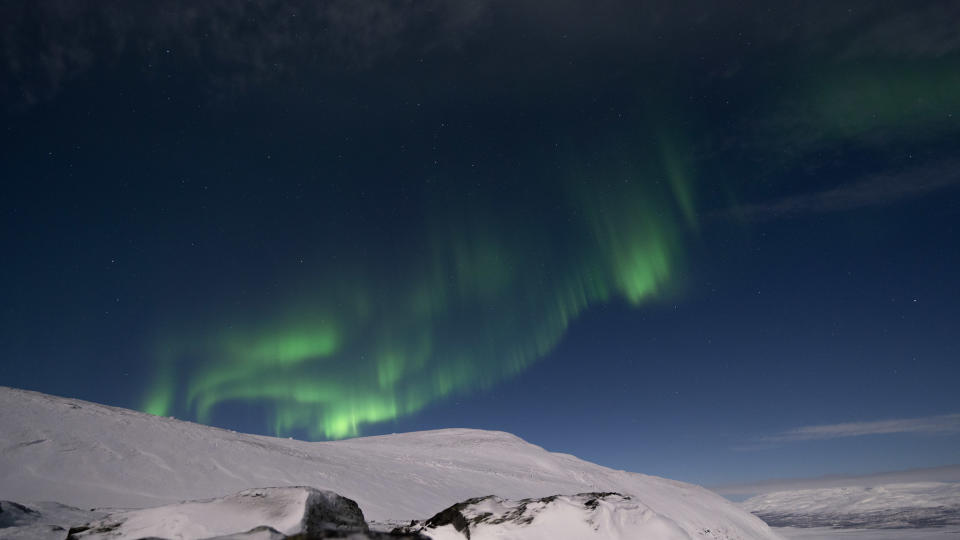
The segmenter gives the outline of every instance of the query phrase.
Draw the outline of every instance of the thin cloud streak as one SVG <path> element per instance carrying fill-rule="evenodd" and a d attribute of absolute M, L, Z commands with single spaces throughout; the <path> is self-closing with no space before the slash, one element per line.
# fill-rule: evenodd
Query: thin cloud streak
<path fill-rule="evenodd" d="M 938 165 L 896 174 L 882 174 L 874 175 L 853 183 L 818 192 L 801 194 L 761 203 L 742 205 L 724 212 L 726 217 L 743 219 L 749 221 L 764 221 L 796 217 L 802 215 L 814 213 L 827 213 L 893 204 L 902 200 L 922 196 L 938 190 L 960 185 L 960 164 L 952 160 Z"/>
<path fill-rule="evenodd" d="M 906 433 L 918 433 L 935 434 L 960 433 L 960 413 L 936 416 L 863 422 L 854 422 L 835 424 L 807 426 L 786 431 L 777 435 L 765 437 L 761 440 L 767 442 L 785 442 L 819 440 L 876 435 Z"/>
<path fill-rule="evenodd" d="M 783 9 L 769 10 L 766 2 L 752 1 L 736 5 L 685 0 L 638 3 L 591 3 L 575 0 L 495 2 L 491 0 L 440 1 L 334 0 L 307 3 L 282 0 L 254 0 L 242 3 L 228 0 L 149 2 L 124 2 L 120 0 L 34 0 L 26 2 L 0 2 L 0 95 L 11 105 L 28 106 L 53 97 L 66 83 L 95 66 L 112 66 L 121 56 L 132 53 L 147 65 L 170 50 L 180 65 L 188 64 L 209 75 L 211 85 L 241 90 L 279 78 L 326 72 L 319 64 L 369 66 L 402 50 L 421 56 L 439 50 L 457 51 L 494 13 L 508 5 L 514 8 L 500 16 L 524 20 L 551 35 L 580 27 L 582 49 L 604 36 L 634 56 L 655 58 L 693 42 L 699 44 L 683 53 L 698 59 L 704 55 L 703 36 L 711 35 L 709 49 L 717 52 L 715 76 L 725 77 L 756 61 L 747 56 L 730 56 L 742 29 L 754 43 L 820 57 L 824 51 L 836 51 L 838 62 L 882 58 L 937 59 L 960 50 L 956 25 L 960 10 L 953 0 L 916 1 L 902 15 L 869 0 L 859 0 L 836 7 L 830 3 L 784 2 Z M 531 37 L 526 31 L 517 33 L 525 41 Z"/>

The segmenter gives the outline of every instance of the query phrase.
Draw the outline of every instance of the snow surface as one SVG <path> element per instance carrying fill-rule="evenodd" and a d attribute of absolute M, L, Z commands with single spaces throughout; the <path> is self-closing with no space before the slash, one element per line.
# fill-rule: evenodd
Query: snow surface
<path fill-rule="evenodd" d="M 179 540 L 205 539 L 248 531 L 265 526 L 284 535 L 305 534 L 316 534 L 323 530 L 366 531 L 367 527 L 359 510 L 344 503 L 344 499 L 335 493 L 302 487 L 252 489 L 221 498 L 186 502 L 144 509 L 116 512 L 100 520 L 88 524 L 88 529 L 74 535 L 85 540 L 132 540 L 148 537 L 172 538 Z M 316 509 L 327 510 L 326 515 L 341 522 L 331 523 L 315 519 L 322 516 L 310 514 Z M 246 536 L 250 538 L 276 536 L 271 530 L 265 529 Z"/>
<path fill-rule="evenodd" d="M 43 502 L 28 504 L 20 504 L 7 501 L 0 501 L 0 540 L 62 540 L 67 536 L 68 524 L 77 523 L 84 523 L 103 516 L 103 512 L 87 511 L 67 506 L 54 502 Z"/>
<path fill-rule="evenodd" d="M 682 527 L 630 497 L 615 493 L 585 493 L 571 496 L 553 496 L 539 499 L 507 500 L 491 496 L 457 504 L 418 526 L 406 529 L 424 534 L 436 540 L 490 540 L 508 538 L 550 540 L 560 538 L 595 539 L 624 538 L 653 538 L 667 540 L 684 540 L 690 537 Z M 700 535 L 709 538 L 710 531 L 703 530 Z"/>
<path fill-rule="evenodd" d="M 956 540 L 960 539 L 960 528 L 954 527 L 946 527 L 915 529 L 837 529 L 816 527 L 818 528 L 776 528 L 777 532 L 789 539 L 794 540 Z"/>
<path fill-rule="evenodd" d="M 257 527 L 259 528 L 243 533 L 233 534 L 215 537 L 209 540 L 284 540 L 286 536 L 271 528 L 267 527 Z"/>
<path fill-rule="evenodd" d="M 711 490 L 726 496 L 744 496 L 740 500 L 764 493 L 853 486 L 870 487 L 892 484 L 935 482 L 960 482 L 960 464 L 881 472 L 862 475 L 830 475 L 811 478 L 783 478 L 744 484 L 734 484 L 711 486 Z"/>
<path fill-rule="evenodd" d="M 450 429 L 325 442 L 308 442 L 245 434 L 117 408 L 0 386 L 0 492 L 0 499 L 19 501 L 52 500 L 78 507 L 142 508 L 185 500 L 220 497 L 254 487 L 307 485 L 336 492 L 357 502 L 369 521 L 423 519 L 458 501 L 493 494 L 510 500 L 562 494 L 609 491 L 627 495 L 654 518 L 675 524 L 689 538 L 766 539 L 781 538 L 763 522 L 725 499 L 701 487 L 665 479 L 606 468 L 569 455 L 549 452 L 507 433 L 466 429 Z M 723 536 L 705 535 L 705 531 L 723 531 Z"/>
<path fill-rule="evenodd" d="M 853 486 L 785 491 L 762 494 L 743 501 L 742 506 L 774 526 L 812 527 L 828 526 L 838 528 L 902 528 L 939 526 L 960 524 L 960 483 L 924 482 L 891 484 L 876 486 Z"/>
<path fill-rule="evenodd" d="M 742 504 L 752 511 L 763 512 L 789 509 L 795 512 L 812 513 L 858 513 L 895 508 L 925 508 L 960 505 L 960 483 L 924 482 L 922 483 L 904 483 L 867 487 L 853 486 L 768 493 L 748 499 Z"/>

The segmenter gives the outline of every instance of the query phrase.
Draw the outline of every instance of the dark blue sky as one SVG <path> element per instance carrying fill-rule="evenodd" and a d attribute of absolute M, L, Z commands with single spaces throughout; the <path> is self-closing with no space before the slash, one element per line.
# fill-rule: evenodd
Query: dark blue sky
<path fill-rule="evenodd" d="M 0 383 L 263 433 L 325 438 L 458 426 L 506 430 L 546 447 L 616 467 L 708 484 L 746 482 L 772 477 L 853 474 L 960 462 L 959 375 L 960 161 L 960 48 L 954 36 L 958 10 L 951 2 L 742 5 L 700 3 L 532 2 L 305 4 L 266 1 L 133 7 L 120 3 L 15 2 L 0 8 L 5 39 L 0 81 L 4 119 L 0 159 L 3 273 L 0 283 Z"/>

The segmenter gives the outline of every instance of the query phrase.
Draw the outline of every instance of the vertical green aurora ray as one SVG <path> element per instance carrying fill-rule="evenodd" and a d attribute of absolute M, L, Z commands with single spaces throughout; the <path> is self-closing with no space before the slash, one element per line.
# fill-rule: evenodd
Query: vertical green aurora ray
<path fill-rule="evenodd" d="M 685 233 L 694 222 L 690 169 L 675 145 L 665 156 L 653 151 L 646 172 L 634 166 L 599 178 L 586 168 L 572 174 L 559 191 L 515 195 L 509 204 L 501 204 L 499 192 L 445 195 L 431 217 L 424 236 L 412 239 L 417 257 L 393 257 L 389 268 L 372 268 L 362 261 L 346 263 L 339 271 L 352 277 L 317 275 L 321 284 L 307 295 L 293 291 L 282 316 L 257 317 L 224 331 L 208 330 L 180 344 L 180 354 L 199 361 L 177 363 L 187 387 L 175 395 L 168 375 L 156 380 L 148 411 L 167 412 L 174 395 L 183 397 L 176 405 L 204 422 L 212 422 L 219 404 L 236 401 L 261 403 L 273 412 L 273 429 L 278 436 L 303 429 L 312 437 L 339 438 L 357 435 L 364 425 L 409 415 L 451 394 L 483 389 L 523 371 L 554 348 L 572 322 L 592 306 L 619 298 L 636 306 L 662 292 L 673 280 Z M 539 204 L 561 209 L 545 218 L 529 209 Z"/>
<path fill-rule="evenodd" d="M 162 361 L 158 363 L 157 372 L 154 377 L 154 384 L 144 400 L 142 408 L 144 412 L 159 416 L 164 416 L 168 415 L 172 408 L 175 394 L 175 390 L 173 376 L 173 372 L 170 366 L 167 362 Z"/>

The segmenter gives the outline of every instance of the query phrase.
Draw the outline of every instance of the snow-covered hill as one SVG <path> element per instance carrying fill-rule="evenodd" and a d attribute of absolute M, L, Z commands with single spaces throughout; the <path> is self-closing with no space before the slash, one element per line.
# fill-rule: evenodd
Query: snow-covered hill
<path fill-rule="evenodd" d="M 310 442 L 251 435 L 70 399 L 0 386 L 0 499 L 22 502 L 52 500 L 78 507 L 148 507 L 185 500 L 220 497 L 251 488 L 273 486 L 310 486 L 335 492 L 357 502 L 368 520 L 421 520 L 456 502 L 487 495 L 516 499 L 589 492 L 615 492 L 625 495 L 652 518 L 672 524 L 689 538 L 764 539 L 779 538 L 762 521 L 706 489 L 675 481 L 605 468 L 568 455 L 549 452 L 507 433 L 462 429 L 451 429 L 326 442 Z"/>
<path fill-rule="evenodd" d="M 466 537 L 472 540 L 492 540 L 508 538 L 542 539 L 575 538 L 579 539 L 648 538 L 667 540 L 684 540 L 691 537 L 677 523 L 654 512 L 629 496 L 609 492 L 605 493 L 586 493 L 569 496 L 564 495 L 514 501 L 491 496 L 476 498 L 453 505 L 424 522 L 417 522 L 393 532 L 418 533 L 436 540 L 459 540 Z M 701 538 L 713 538 L 711 529 L 698 531 Z"/>
<path fill-rule="evenodd" d="M 855 486 L 773 492 L 750 498 L 741 504 L 773 526 L 788 527 L 880 528 L 916 528 L 949 525 L 960 525 L 960 483 L 923 482 L 919 483 L 903 483 L 864 487 Z"/>

